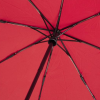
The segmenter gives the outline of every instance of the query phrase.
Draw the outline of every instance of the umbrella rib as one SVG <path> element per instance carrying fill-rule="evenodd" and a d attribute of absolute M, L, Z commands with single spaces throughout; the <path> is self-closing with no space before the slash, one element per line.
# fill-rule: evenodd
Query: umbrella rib
<path fill-rule="evenodd" d="M 43 78 L 41 87 L 38 100 L 40 100 L 42 91 L 44 84 L 46 76 L 48 69 L 51 58 L 53 49 L 53 48 L 52 46 L 52 50 L 51 50 L 49 58 L 47 63 L 46 70 L 45 70 Z"/>
<path fill-rule="evenodd" d="M 68 26 L 61 29 L 59 30 L 61 31 L 65 29 L 69 28 L 73 26 L 75 26 L 83 22 L 93 18 L 99 16 L 100 15 L 100 11 L 99 13 L 93 15 L 89 17 L 79 21 L 75 23 Z"/>
<path fill-rule="evenodd" d="M 48 31 L 47 29 L 42 28 L 29 25 L 19 23 L 8 21 L 4 20 L 0 20 L 0 23 L 5 23 L 17 25 L 21 26 L 28 27 L 32 29 L 36 29 Z M 52 31 L 54 30 L 49 30 Z"/>
<path fill-rule="evenodd" d="M 64 35 L 74 39 L 78 41 L 89 45 L 93 47 L 95 47 L 95 48 L 100 50 L 100 47 L 97 46 L 90 43 L 83 40 L 70 35 L 66 34 L 64 34 Z"/>
<path fill-rule="evenodd" d="M 31 0 L 29 0 L 29 1 L 35 8 L 39 13 L 45 24 L 47 28 L 47 31 L 48 29 L 50 36 L 51 34 L 51 33 L 47 25 L 45 20 L 46 20 L 44 16 L 41 12 Z M 49 21 L 49 23 L 50 23 L 50 22 Z"/>
<path fill-rule="evenodd" d="M 52 36 L 50 31 L 47 25 L 45 20 L 42 16 L 41 14 L 41 18 L 42 17 L 45 24 L 47 28 L 47 30 L 48 30 L 50 35 Z"/>
<path fill-rule="evenodd" d="M 9 22 L 9 21 L 0 20 L 1 23 L 9 23 L 9 24 L 20 25 L 20 26 L 25 26 L 25 27 L 28 27 L 35 30 L 43 35 L 42 35 L 47 36 L 47 35 L 37 29 L 40 29 L 40 30 L 46 30 L 47 29 L 39 28 L 39 27 L 28 26 L 30 25 L 20 24 L 20 23 L 16 23 L 16 22 Z M 48 30 L 47 30 L 48 31 Z M 50 31 L 50 30 L 49 30 Z M 51 34 L 50 35 L 51 35 Z"/>
<path fill-rule="evenodd" d="M 69 55 L 68 51 L 65 46 L 61 38 L 59 36 L 59 40 L 60 40 L 62 44 L 65 49 L 66 53 L 70 56 L 70 53 Z"/>
<path fill-rule="evenodd" d="M 34 7 L 40 15 L 42 18 L 43 19 L 45 19 L 53 29 L 54 29 L 54 28 L 47 18 L 43 15 L 43 14 L 37 7 L 31 0 L 29 0 L 29 1 Z"/>
<path fill-rule="evenodd" d="M 62 41 L 61 39 L 60 39 L 63 46 L 64 46 L 66 54 L 67 54 L 73 63 L 80 76 L 81 79 L 87 88 L 94 100 L 96 100 L 95 96 L 94 95 L 87 84 L 85 80 L 77 66 L 70 54 L 66 47 Z"/>
<path fill-rule="evenodd" d="M 59 31 L 61 31 L 61 30 L 66 29 L 65 31 L 58 35 L 57 37 L 59 37 L 77 25 L 92 18 L 91 19 L 95 17 L 100 15 L 100 12 L 94 15 L 82 20 L 81 21 L 77 22 L 75 24 L 73 24 L 66 27 L 65 28 L 61 29 Z M 67 29 L 66 28 L 67 28 Z"/>
<path fill-rule="evenodd" d="M 94 95 L 87 84 L 84 78 L 81 73 L 76 64 L 71 56 L 71 54 L 69 57 L 73 63 L 79 74 L 82 81 L 87 88 L 94 100 L 96 100 L 95 96 Z M 67 51 L 68 51 L 68 50 L 67 49 Z M 69 52 L 69 54 L 70 54 L 70 53 Z"/>
<path fill-rule="evenodd" d="M 60 39 L 62 40 L 58 39 L 58 41 L 62 41 L 60 40 L 64 41 L 75 42 L 81 42 L 76 40 L 72 40 Z"/>
<path fill-rule="evenodd" d="M 62 8 L 63 8 L 63 4 L 64 0 L 62 0 L 61 3 L 59 12 L 58 19 L 57 21 L 55 30 L 54 35 L 55 35 L 58 29 L 59 24 L 61 16 Z"/>
<path fill-rule="evenodd" d="M 62 33 L 58 35 L 55 37 L 60 37 L 62 35 L 66 32 L 73 28 L 75 26 L 73 26 L 69 27 L 66 31 L 62 32 L 59 33 Z"/>
<path fill-rule="evenodd" d="M 49 39 L 49 36 L 48 36 L 42 32 L 37 29 L 33 29 L 35 30 L 43 35 L 48 37 Z"/>
<path fill-rule="evenodd" d="M 13 53 L 9 55 L 5 58 L 0 61 L 0 63 L 1 63 L 11 58 L 24 50 L 25 50 L 30 47 L 37 44 L 47 42 L 49 41 L 42 41 L 48 37 L 44 37 L 44 38 L 38 41 L 27 46 Z"/>
<path fill-rule="evenodd" d="M 65 50 L 57 43 L 57 46 L 61 49 L 67 54 Z"/>
<path fill-rule="evenodd" d="M 62 44 L 65 49 L 66 50 L 63 49 L 63 50 L 70 58 L 73 63 L 79 74 L 81 74 L 75 63 L 71 57 L 71 56 L 65 45 L 60 38 Z M 61 46 L 57 44 L 61 49 L 63 48 L 61 47 Z"/>

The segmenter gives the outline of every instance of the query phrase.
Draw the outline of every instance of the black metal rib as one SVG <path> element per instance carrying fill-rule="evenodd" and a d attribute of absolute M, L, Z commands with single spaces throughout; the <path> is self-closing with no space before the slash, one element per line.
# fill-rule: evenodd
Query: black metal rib
<path fill-rule="evenodd" d="M 56 36 L 58 38 L 59 37 L 68 31 L 74 27 L 74 26 L 71 27 L 66 30 L 67 31 L 61 32 L 60 33 L 60 34 Z"/>
<path fill-rule="evenodd" d="M 49 36 L 48 36 L 42 32 L 37 29 L 33 29 L 45 36 L 49 38 Z"/>
<path fill-rule="evenodd" d="M 9 21 L 0 20 L 0 22 L 2 22 L 2 23 L 9 23 L 9 24 L 20 25 L 22 26 L 28 27 L 30 28 L 37 31 L 37 32 L 41 33 L 42 35 L 47 36 L 47 35 L 40 31 L 39 30 L 45 30 L 48 31 L 48 29 L 47 30 L 46 29 L 40 28 L 39 27 L 33 27 L 33 26 L 25 25 L 25 24 L 16 23 L 16 22 L 9 22 Z M 40 29 L 38 30 L 38 29 Z M 49 31 L 50 32 L 50 30 Z M 51 34 L 50 34 L 51 35 Z"/>
<path fill-rule="evenodd" d="M 93 18 L 100 15 L 100 11 L 99 13 L 93 15 L 89 17 L 77 22 L 68 26 L 61 29 L 59 30 L 61 31 L 65 29 L 69 28 L 73 26 L 75 26 L 83 22 Z"/>
<path fill-rule="evenodd" d="M 60 39 L 62 40 L 58 39 L 56 40 L 61 41 L 61 40 L 64 41 L 75 42 L 81 42 L 76 40 L 72 40 Z"/>
<path fill-rule="evenodd" d="M 43 14 L 37 7 L 31 0 L 28 1 L 34 6 L 34 7 L 40 15 L 42 18 L 43 20 L 43 18 L 48 22 L 50 26 L 54 29 L 54 28 L 50 22 L 48 20 Z"/>
<path fill-rule="evenodd" d="M 51 34 L 51 33 L 45 20 L 45 17 L 44 16 L 36 6 L 31 0 L 29 0 L 30 2 L 35 8 L 39 13 L 43 20 L 47 28 L 47 31 L 48 29 L 50 36 Z M 50 22 L 49 21 L 49 23 L 50 23 Z"/>
<path fill-rule="evenodd" d="M 42 41 L 48 37 L 44 37 L 44 38 L 38 41 L 27 46 L 13 53 L 9 55 L 5 58 L 0 61 L 0 63 L 1 63 L 11 58 L 24 50 L 34 45 L 41 43 L 47 42 L 49 41 Z"/>
<path fill-rule="evenodd" d="M 46 29 L 42 28 L 29 25 L 19 23 L 15 22 L 12 22 L 4 20 L 0 20 L 0 23 L 5 23 L 17 25 L 27 27 L 34 29 L 36 29 L 48 31 L 48 29 Z M 52 31 L 54 30 L 49 30 Z"/>
<path fill-rule="evenodd" d="M 80 76 L 81 79 L 87 88 L 94 100 L 96 100 L 95 96 L 94 95 L 87 84 L 85 80 L 77 66 L 70 54 L 66 47 L 62 41 L 61 39 L 61 42 L 63 46 L 65 49 L 66 54 L 70 55 L 69 56 L 69 57 L 73 63 Z"/>
<path fill-rule="evenodd" d="M 65 49 L 66 50 L 63 50 L 71 59 L 78 72 L 80 74 L 81 74 L 74 61 L 71 56 L 69 52 L 64 44 L 60 38 L 62 44 Z M 60 48 L 61 48 L 61 47 L 60 46 Z"/>
<path fill-rule="evenodd" d="M 100 15 L 100 12 L 92 16 L 75 23 L 75 24 L 72 24 L 72 25 L 65 27 L 65 28 L 61 29 L 59 31 L 63 30 L 63 29 L 66 29 L 65 31 L 58 35 L 57 37 L 59 37 L 80 23 L 84 22 L 83 22 L 88 20 Z M 66 28 L 67 28 L 67 29 Z"/>
<path fill-rule="evenodd" d="M 59 36 L 59 40 L 60 40 L 62 44 L 65 49 L 66 53 L 70 56 L 70 55 L 67 50 L 61 38 Z"/>
<path fill-rule="evenodd" d="M 67 54 L 65 50 L 66 49 L 63 49 L 57 42 L 57 46 L 61 49 Z"/>
<path fill-rule="evenodd" d="M 64 34 L 64 35 L 76 40 L 83 43 L 87 44 L 100 50 L 100 47 L 97 46 L 90 43 L 83 40 L 70 35 L 66 34 Z"/>
<path fill-rule="evenodd" d="M 47 30 L 48 30 L 50 35 L 52 36 L 47 24 L 44 18 L 43 19 L 43 20 L 47 28 Z"/>
<path fill-rule="evenodd" d="M 59 24 L 61 16 L 62 9 L 64 0 L 61 1 L 60 9 L 57 22 L 54 34 L 55 35 L 58 29 Z"/>
<path fill-rule="evenodd" d="M 48 69 L 51 57 L 53 49 L 53 46 L 48 60 L 45 72 L 43 78 L 41 87 L 38 100 L 40 100 L 43 87 L 46 76 Z"/>

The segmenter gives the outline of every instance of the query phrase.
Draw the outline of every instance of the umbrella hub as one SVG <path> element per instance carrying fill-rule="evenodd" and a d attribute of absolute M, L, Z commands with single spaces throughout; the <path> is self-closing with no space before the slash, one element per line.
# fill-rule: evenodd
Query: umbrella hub
<path fill-rule="evenodd" d="M 52 46 L 56 46 L 57 42 L 57 39 L 55 37 L 51 37 L 48 42 L 49 44 L 52 43 L 54 45 Z"/>

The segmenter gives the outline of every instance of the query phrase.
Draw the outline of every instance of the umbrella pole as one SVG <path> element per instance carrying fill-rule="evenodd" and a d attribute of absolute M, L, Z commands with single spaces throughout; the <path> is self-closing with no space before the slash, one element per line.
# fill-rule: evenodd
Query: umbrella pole
<path fill-rule="evenodd" d="M 26 96 L 25 100 L 29 100 L 32 93 L 36 84 L 39 77 L 41 73 L 43 68 L 48 56 L 52 49 L 53 45 L 53 44 L 54 43 L 50 42 L 46 52 L 43 58 L 38 70 L 33 81 L 29 90 Z"/>

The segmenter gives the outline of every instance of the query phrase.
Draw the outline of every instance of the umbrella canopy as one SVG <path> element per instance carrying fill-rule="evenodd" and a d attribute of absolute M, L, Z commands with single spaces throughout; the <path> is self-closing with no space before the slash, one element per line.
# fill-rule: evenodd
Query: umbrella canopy
<path fill-rule="evenodd" d="M 100 20 L 100 0 L 48 0 L 50 1 L 44 0 L 4 0 L 0 0 L 0 100 L 59 100 L 100 100 L 100 68 Z"/>

